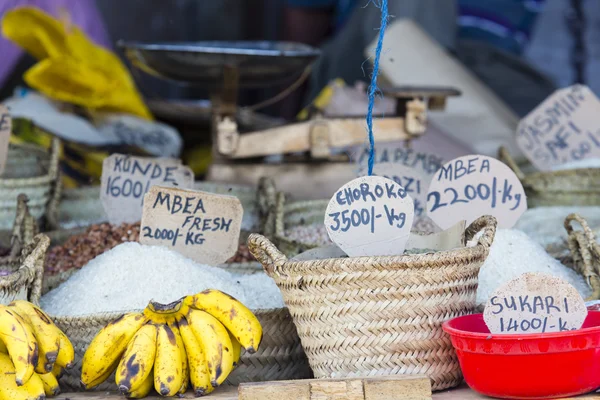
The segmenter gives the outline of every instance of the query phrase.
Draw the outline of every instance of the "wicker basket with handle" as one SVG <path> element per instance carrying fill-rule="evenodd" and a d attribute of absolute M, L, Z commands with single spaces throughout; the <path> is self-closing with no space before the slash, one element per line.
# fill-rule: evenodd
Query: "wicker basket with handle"
<path fill-rule="evenodd" d="M 279 287 L 292 316 L 315 377 L 324 378 L 403 374 L 426 374 L 431 378 L 434 391 L 457 386 L 462 380 L 460 366 L 450 341 L 440 326 L 445 320 L 473 312 L 476 305 L 476 294 L 479 270 L 487 256 L 496 231 L 496 220 L 488 215 L 473 222 L 465 232 L 466 239 L 471 240 L 481 231 L 475 245 L 454 250 L 415 255 L 339 258 L 303 261 L 289 260 L 265 237 L 255 234 L 249 237 L 249 248 Z"/>
<path fill-rule="evenodd" d="M 600 168 L 586 168 L 554 171 L 550 172 L 537 172 L 525 174 L 520 168 L 505 148 L 501 147 L 499 151 L 499 159 L 510 167 L 520 180 L 526 192 L 528 207 L 561 206 L 595 206 L 600 205 Z"/>

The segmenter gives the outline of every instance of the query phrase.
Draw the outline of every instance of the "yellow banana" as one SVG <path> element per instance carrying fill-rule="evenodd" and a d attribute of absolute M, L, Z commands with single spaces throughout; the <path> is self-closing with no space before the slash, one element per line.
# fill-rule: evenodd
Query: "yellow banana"
<path fill-rule="evenodd" d="M 218 290 L 206 290 L 195 295 L 187 297 L 184 302 L 193 308 L 204 311 L 210 314 L 220 321 L 233 335 L 245 350 L 251 353 L 256 352 L 262 339 L 262 328 L 260 323 L 254 314 L 249 309 L 236 299 Z"/>
<path fill-rule="evenodd" d="M 147 323 L 136 332 L 126 349 L 117 368 L 116 377 L 116 383 L 122 393 L 134 392 L 142 385 L 153 368 L 156 352 L 156 346 L 157 330 L 155 324 Z"/>
<path fill-rule="evenodd" d="M 203 311 L 190 309 L 186 318 L 194 333 L 201 345 L 206 358 L 210 373 L 211 383 L 215 388 L 223 383 L 233 369 L 233 347 L 227 329 L 213 316 Z"/>
<path fill-rule="evenodd" d="M 234 369 L 239 363 L 241 356 L 241 345 L 233 335 L 232 333 L 228 331 L 232 344 L 233 360 L 233 365 Z"/>
<path fill-rule="evenodd" d="M 127 398 L 137 399 L 146 397 L 151 391 L 154 385 L 154 374 L 152 369 L 150 373 L 138 388 L 135 390 L 125 394 Z"/>
<path fill-rule="evenodd" d="M 26 383 L 34 373 L 34 369 L 38 361 L 38 345 L 31 329 L 25 321 L 16 313 L 11 309 L 5 306 L 0 306 L 0 337 L 6 346 L 11 359 L 14 365 L 15 373 L 14 377 L 17 385 L 20 386 Z"/>
<path fill-rule="evenodd" d="M 64 372 L 64 368 L 55 363 L 53 368 L 52 373 L 57 379 L 60 379 L 62 376 Z"/>
<path fill-rule="evenodd" d="M 82 371 L 81 380 L 87 389 L 97 386 L 109 377 L 112 372 L 117 366 L 120 359 L 132 338 L 146 321 L 145 317 L 140 313 L 131 313 L 122 316 L 113 321 L 103 328 L 99 332 L 91 342 L 84 355 L 82 363 Z"/>
<path fill-rule="evenodd" d="M 39 377 L 41 378 L 46 396 L 52 397 L 53 396 L 57 396 L 60 392 L 60 387 L 57 379 L 51 372 L 46 374 L 40 374 Z"/>
<path fill-rule="evenodd" d="M 181 299 L 172 303 L 164 305 L 153 301 L 150 302 L 143 312 L 147 319 L 156 324 L 174 324 L 179 315 L 185 315 L 190 307 Z"/>
<path fill-rule="evenodd" d="M 210 382 L 210 373 L 208 367 L 206 358 L 202 347 L 185 318 L 180 318 L 178 321 L 179 330 L 183 341 L 188 362 L 190 379 L 193 390 L 196 397 L 203 396 L 213 391 L 214 389 Z"/>
<path fill-rule="evenodd" d="M 9 307 L 14 309 L 29 325 L 37 341 L 38 345 L 39 358 L 35 370 L 38 374 L 44 374 L 50 372 L 56 360 L 58 354 L 60 343 L 60 338 L 58 334 L 58 330 L 50 318 L 40 309 L 27 301 L 21 300 L 16 300 L 9 304 Z"/>
<path fill-rule="evenodd" d="M 161 324 L 157 326 L 158 333 L 157 338 L 157 348 L 154 366 L 154 386 L 156 391 L 163 396 L 175 396 L 179 391 L 183 383 L 182 356 L 181 348 L 182 342 L 179 332 L 175 331 L 168 325 Z"/>
<path fill-rule="evenodd" d="M 72 367 L 75 357 L 75 352 L 72 344 L 66 335 L 56 327 L 58 331 L 59 339 L 60 340 L 59 351 L 55 363 L 55 365 L 68 369 Z"/>
<path fill-rule="evenodd" d="M 182 339 L 180 339 L 180 351 L 182 355 L 183 382 L 178 394 L 181 395 L 185 394 L 188 388 L 190 380 L 189 371 L 189 365 L 186 353 L 184 344 Z M 179 331 L 177 326 L 172 329 Z M 180 331 L 178 334 L 180 335 Z"/>
<path fill-rule="evenodd" d="M 8 350 L 6 346 L 2 340 L 0 340 L 0 353 L 7 354 L 8 354 Z"/>
<path fill-rule="evenodd" d="M 15 378 L 15 368 L 9 356 L 5 354 L 0 354 L 0 377 L 0 399 L 23 400 L 41 400 L 45 399 L 45 394 L 43 384 L 40 378 L 37 374 L 33 374 L 27 382 L 21 386 L 17 386 Z"/>

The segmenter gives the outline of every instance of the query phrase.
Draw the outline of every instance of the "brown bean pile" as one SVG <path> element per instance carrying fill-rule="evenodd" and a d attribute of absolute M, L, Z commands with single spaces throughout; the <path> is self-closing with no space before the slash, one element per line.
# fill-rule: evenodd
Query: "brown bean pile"
<path fill-rule="evenodd" d="M 47 255 L 45 266 L 46 273 L 50 274 L 54 274 L 66 271 L 75 268 L 80 268 L 87 264 L 90 260 L 122 243 L 130 241 L 137 241 L 139 237 L 140 224 L 122 224 L 117 226 L 106 223 L 92 225 L 82 234 L 71 236 L 63 245 L 54 247 L 50 249 Z"/>
<path fill-rule="evenodd" d="M 45 266 L 45 272 L 51 275 L 66 271 L 75 268 L 81 268 L 97 256 L 125 242 L 134 241 L 138 241 L 140 230 L 140 223 L 128 224 L 124 224 L 117 226 L 106 223 L 91 225 L 84 233 L 70 237 L 63 245 L 54 247 L 50 249 L 47 255 Z M 225 263 L 243 263 L 255 260 L 245 244 L 241 244 L 238 249 L 237 253 Z"/>

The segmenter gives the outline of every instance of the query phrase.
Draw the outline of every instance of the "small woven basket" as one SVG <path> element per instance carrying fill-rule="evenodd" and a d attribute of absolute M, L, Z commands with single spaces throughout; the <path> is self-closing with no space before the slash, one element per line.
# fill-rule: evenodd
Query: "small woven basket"
<path fill-rule="evenodd" d="M 10 229 L 9 221 L 11 221 L 15 211 L 15 201 L 20 193 L 28 196 L 31 214 L 37 219 L 45 217 L 45 226 L 51 230 L 58 225 L 57 218 L 58 203 L 61 195 L 61 188 L 59 166 L 60 143 L 59 139 L 53 139 L 50 153 L 39 147 L 27 144 L 15 145 L 10 145 L 7 165 L 3 174 L 0 178 L 0 230 Z"/>
<path fill-rule="evenodd" d="M 22 194 L 17 197 L 17 211 L 10 240 L 11 244 L 8 253 L 0 259 L 0 269 L 10 274 L 0 277 L 0 303 L 7 304 L 16 299 L 23 299 L 38 305 L 42 289 L 45 255 L 50 243 L 49 239 L 46 235 L 38 234 L 36 221 L 29 212 L 27 204 L 28 200 L 26 196 Z"/>
<path fill-rule="evenodd" d="M 527 196 L 528 207 L 559 206 L 595 206 L 600 205 L 600 168 L 587 168 L 555 171 L 549 172 L 536 172 L 525 175 L 505 148 L 501 147 L 499 151 L 499 159 L 510 167 L 520 180 Z"/>
<path fill-rule="evenodd" d="M 488 215 L 473 222 L 465 232 L 467 241 L 483 230 L 474 246 L 447 251 L 416 255 L 360 257 L 302 261 L 289 260 L 265 237 L 253 233 L 249 239 L 249 248 L 278 286 L 293 318 L 315 377 L 326 378 L 404 374 L 427 374 L 435 391 L 457 386 L 462 379 L 459 363 L 449 338 L 442 330 L 441 325 L 446 320 L 473 312 L 476 305 L 476 294 L 479 270 L 487 256 L 496 231 L 496 220 Z"/>

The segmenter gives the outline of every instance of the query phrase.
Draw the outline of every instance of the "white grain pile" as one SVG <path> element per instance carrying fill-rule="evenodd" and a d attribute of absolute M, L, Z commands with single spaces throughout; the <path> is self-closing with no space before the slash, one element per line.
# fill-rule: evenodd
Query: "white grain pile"
<path fill-rule="evenodd" d="M 589 158 L 587 159 L 577 160 L 568 162 L 560 165 L 553 166 L 552 171 L 568 170 L 575 169 L 596 168 L 600 168 L 600 158 Z"/>
<path fill-rule="evenodd" d="M 144 246 L 134 241 L 122 244 L 95 258 L 61 285 L 41 298 L 41 307 L 50 314 L 57 316 L 72 316 L 115 311 L 127 311 L 145 308 L 150 300 L 168 304 L 184 296 L 197 293 L 206 289 L 218 289 L 234 297 L 252 309 L 283 307 L 283 301 L 279 290 L 273 281 L 264 273 L 249 275 L 233 274 L 220 268 L 201 265 L 167 248 L 155 246 Z"/>
<path fill-rule="evenodd" d="M 523 232 L 515 229 L 498 229 L 488 257 L 481 268 L 479 275 L 479 285 L 477 293 L 477 305 L 484 305 L 499 286 L 527 272 L 534 272 L 545 273 L 565 280 L 571 284 L 586 298 L 591 292 L 584 280 L 581 276 L 552 257 L 542 247 Z"/>

